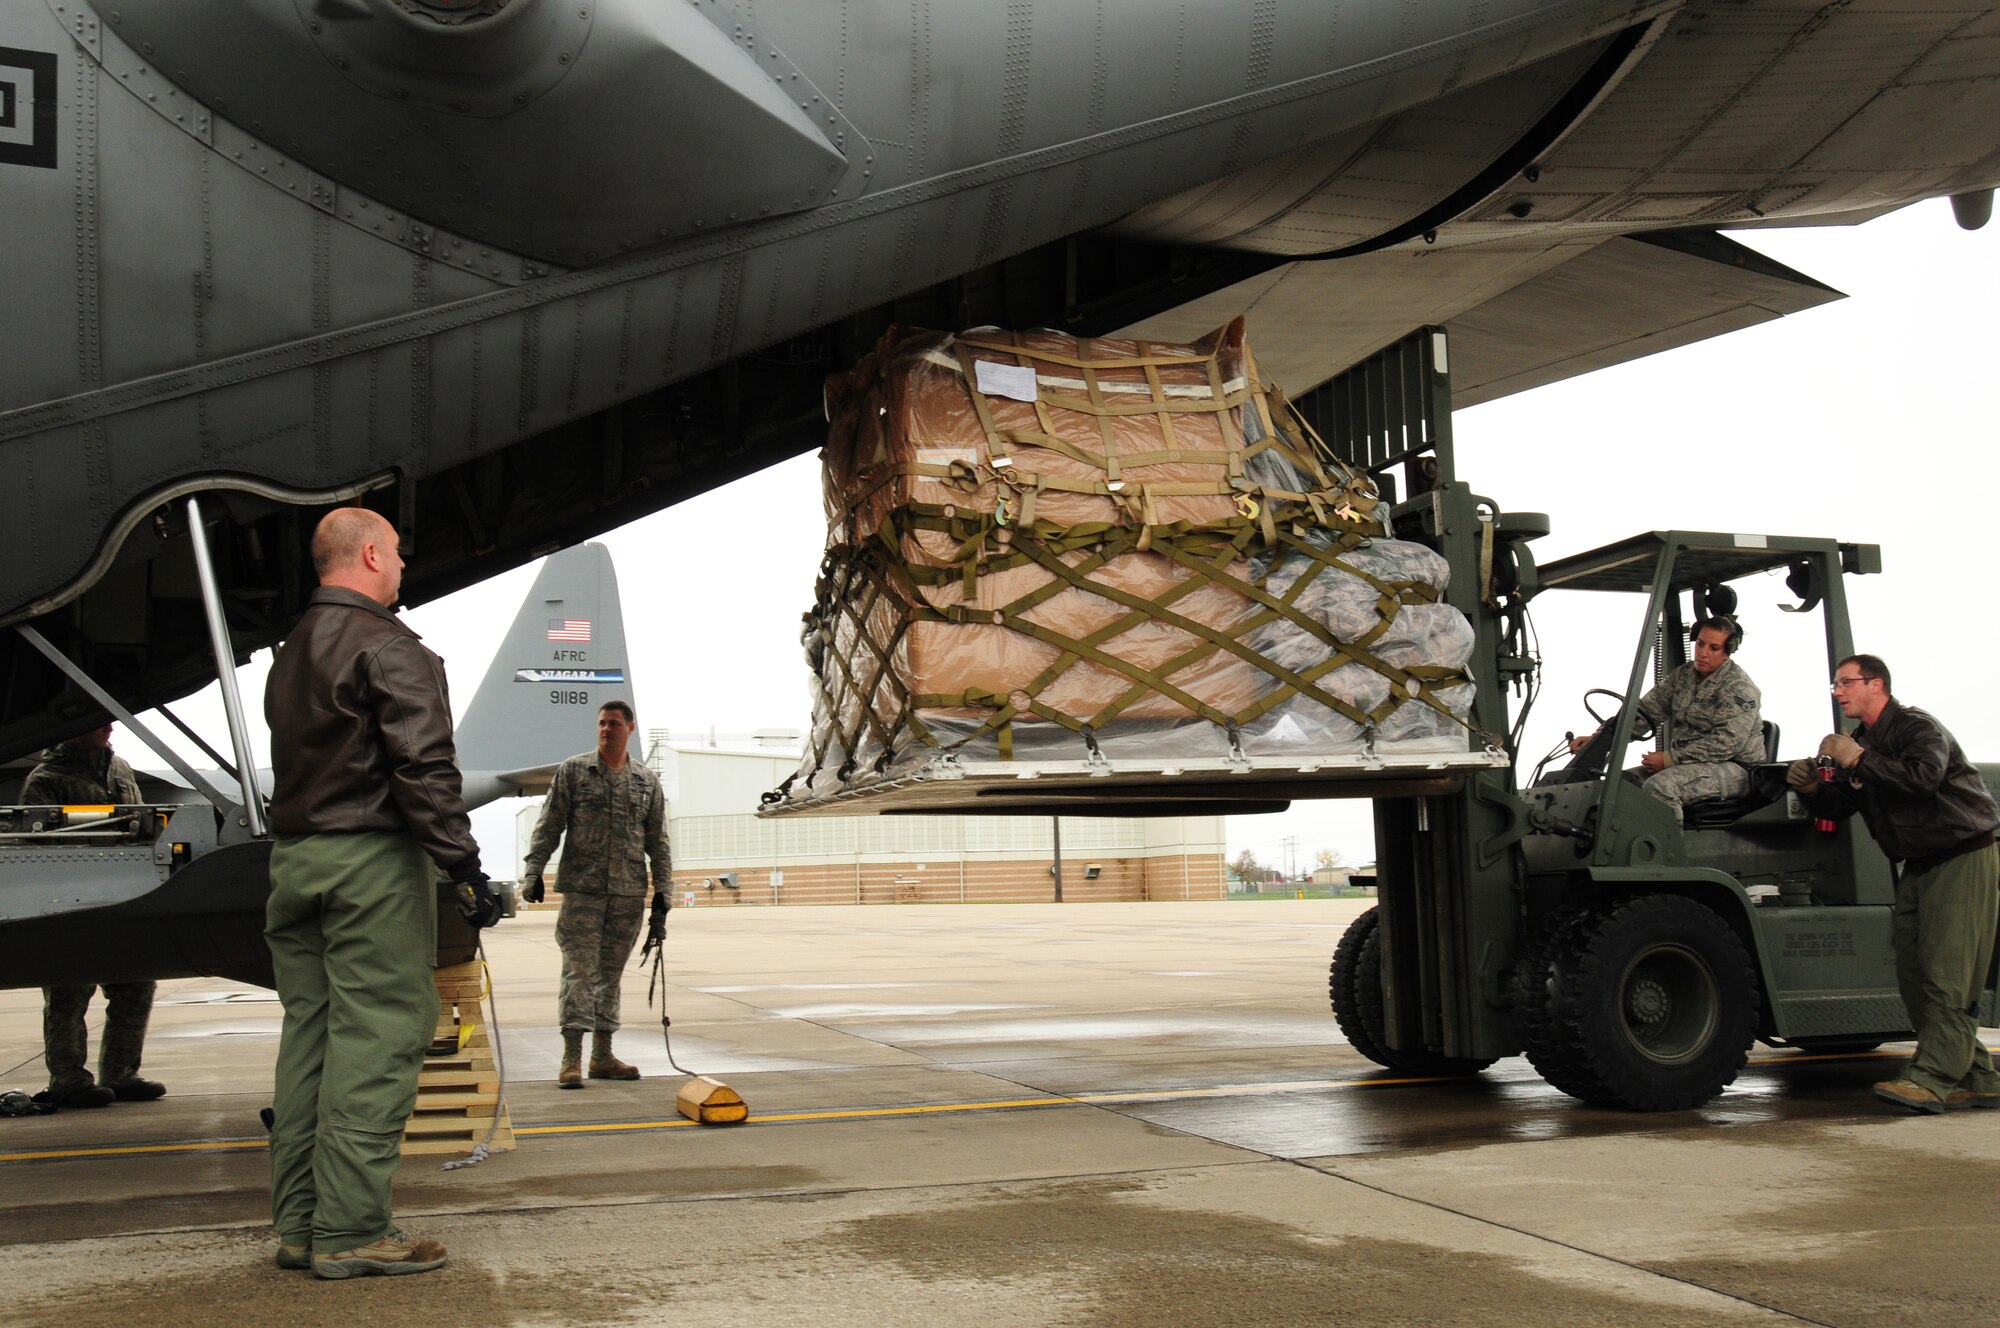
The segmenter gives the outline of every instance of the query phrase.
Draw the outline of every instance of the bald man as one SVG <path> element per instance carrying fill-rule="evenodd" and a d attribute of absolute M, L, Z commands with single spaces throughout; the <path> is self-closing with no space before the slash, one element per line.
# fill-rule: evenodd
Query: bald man
<path fill-rule="evenodd" d="M 270 816 L 274 835 L 266 932 L 284 1012 L 270 1148 L 278 1265 L 332 1279 L 427 1272 L 445 1263 L 445 1249 L 435 1240 L 407 1238 L 392 1222 L 391 1185 L 425 1047 L 434 1036 L 439 1003 L 433 978 L 437 928 L 432 866 L 457 883 L 485 926 L 498 915 L 464 806 L 443 664 L 393 612 L 404 566 L 394 528 L 373 511 L 346 507 L 321 520 L 311 546 L 319 587 L 273 663 L 265 693 L 275 780 Z"/>

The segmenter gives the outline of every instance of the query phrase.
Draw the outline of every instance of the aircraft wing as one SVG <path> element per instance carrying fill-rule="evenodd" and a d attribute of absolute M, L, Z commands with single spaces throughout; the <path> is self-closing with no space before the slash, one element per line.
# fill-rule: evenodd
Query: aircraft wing
<path fill-rule="evenodd" d="M 1730 228 L 1856 220 L 1943 195 L 1976 222 L 2000 176 L 2000 11 L 1981 3 L 1598 0 L 1185 0 L 1168 15 L 1154 0 L 905 6 L 899 0 L 603 1 L 571 10 L 351 0 L 335 23 L 287 0 L 232 0 L 234 23 L 189 0 L 123 0 L 114 15 L 77 1 L 0 6 L 0 222 L 14 243 L 0 278 L 0 446 L 10 481 L 0 488 L 0 757 L 30 751 L 101 723 L 99 707 L 5 628 L 28 622 L 106 690 L 142 710 L 213 679 L 180 498 L 201 491 L 237 657 L 283 638 L 312 585 L 302 547 L 324 505 L 362 500 L 392 518 L 406 540 L 405 602 L 416 605 L 820 445 L 824 377 L 852 363 L 891 323 L 1198 334 L 1246 310 L 1264 366 L 1295 396 L 1422 323 L 1450 325 L 1463 405 L 1811 306 L 1834 293 L 1715 237 Z"/>
<path fill-rule="evenodd" d="M 1294 261 L 1120 330 L 1128 336 L 1187 342 L 1245 310 L 1258 330 L 1255 345 L 1262 370 L 1290 391 L 1308 389 L 1402 335 L 1410 321 L 1451 326 L 1454 405 L 1461 408 L 1753 325 L 1841 298 L 1841 293 L 1710 229 L 1419 250 L 1390 250 L 1333 261 Z"/>

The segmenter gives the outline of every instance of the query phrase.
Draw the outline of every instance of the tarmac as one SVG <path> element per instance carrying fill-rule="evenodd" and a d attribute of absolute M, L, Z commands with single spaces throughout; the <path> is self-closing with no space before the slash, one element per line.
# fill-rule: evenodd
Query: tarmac
<path fill-rule="evenodd" d="M 618 1051 L 647 1077 L 558 1092 L 553 909 L 533 910 L 488 934 L 517 1149 L 447 1173 L 435 1157 L 406 1158 L 396 1184 L 399 1221 L 448 1245 L 452 1262 L 432 1275 L 334 1283 L 272 1266 L 262 1131 L 280 1020 L 274 996 L 213 979 L 162 983 L 144 1070 L 171 1088 L 163 1101 L 0 1121 L 0 1323 L 13 1328 L 100 1328 L 219 1323 L 313 1325 L 825 1324 L 918 1325 L 2000 1324 L 2000 1111 L 1915 1117 L 1870 1097 L 1908 1048 L 1837 1058 L 1757 1047 L 1741 1079 L 1705 1110 L 1652 1116 L 1585 1106 L 1550 1089 L 1518 1058 L 1465 1081 L 1413 1080 L 1381 1071 L 1345 1045 L 1326 1007 L 1326 963 L 1361 900 L 1211 903 L 687 909 L 673 913 L 667 951 L 673 1059 L 738 1088 L 754 1113 L 747 1125 L 697 1128 L 674 1113 L 677 1086 L 643 970 L 629 972 Z M 40 1088 L 39 992 L 0 990 L 0 1070 L 0 1088 Z"/>

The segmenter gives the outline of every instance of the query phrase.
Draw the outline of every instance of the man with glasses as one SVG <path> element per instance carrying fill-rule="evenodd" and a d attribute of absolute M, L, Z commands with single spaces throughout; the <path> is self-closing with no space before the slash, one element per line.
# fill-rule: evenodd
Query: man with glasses
<path fill-rule="evenodd" d="M 1917 1050 L 1901 1077 L 1874 1085 L 1877 1098 L 1917 1111 L 1934 1114 L 1958 1106 L 2000 1108 L 2000 1076 L 1978 1037 L 1978 1001 L 1990 966 L 2000 917 L 2000 853 L 1995 841 L 2000 809 L 1951 734 L 1933 717 L 1892 697 L 1889 668 L 1876 656 L 1861 653 L 1840 660 L 1831 687 L 1843 715 L 1861 721 L 1853 735 L 1830 734 L 1818 750 L 1839 768 L 1837 778 L 1823 783 L 1811 760 L 1794 761 L 1787 781 L 1815 812 L 1835 817 L 1858 811 L 1884 852 L 1900 861 L 1892 922 L 1898 984 L 1917 1039 Z"/>

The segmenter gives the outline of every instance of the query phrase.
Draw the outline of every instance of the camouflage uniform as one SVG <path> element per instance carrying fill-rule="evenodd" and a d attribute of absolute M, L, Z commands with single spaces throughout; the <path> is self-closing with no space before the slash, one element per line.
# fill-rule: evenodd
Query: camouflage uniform
<path fill-rule="evenodd" d="M 89 985 L 44 988 L 44 1040 L 50 1092 L 59 1095 L 90 1087 L 96 1081 L 112 1089 L 137 1077 L 156 986 L 153 982 L 105 984 L 106 1019 L 101 1038 L 98 1080 L 89 1071 L 86 1014 L 95 989 Z M 138 804 L 142 798 L 131 766 L 107 749 L 72 741 L 49 749 L 21 787 L 20 801 L 25 805 Z"/>
<path fill-rule="evenodd" d="M 1637 771 L 1647 791 L 1672 807 L 1678 817 L 1685 802 L 1714 797 L 1741 796 L 1749 790 L 1749 768 L 1767 759 L 1760 712 L 1761 693 L 1747 673 L 1732 658 L 1704 677 L 1689 663 L 1678 667 L 1639 701 L 1638 711 L 1654 733 L 1668 727 L 1667 767 L 1651 777 Z"/>
<path fill-rule="evenodd" d="M 665 827 L 666 799 L 656 774 L 632 758 L 619 770 L 608 769 L 593 751 L 567 760 L 558 768 L 524 860 L 528 875 L 540 875 L 560 840 L 564 849 L 555 887 L 564 897 L 554 933 L 563 957 L 559 999 L 560 1028 L 612 1033 L 619 1027 L 621 973 L 642 928 L 648 883 L 647 858 L 651 860 L 651 881 L 662 889 L 671 889 L 671 856 Z"/>

